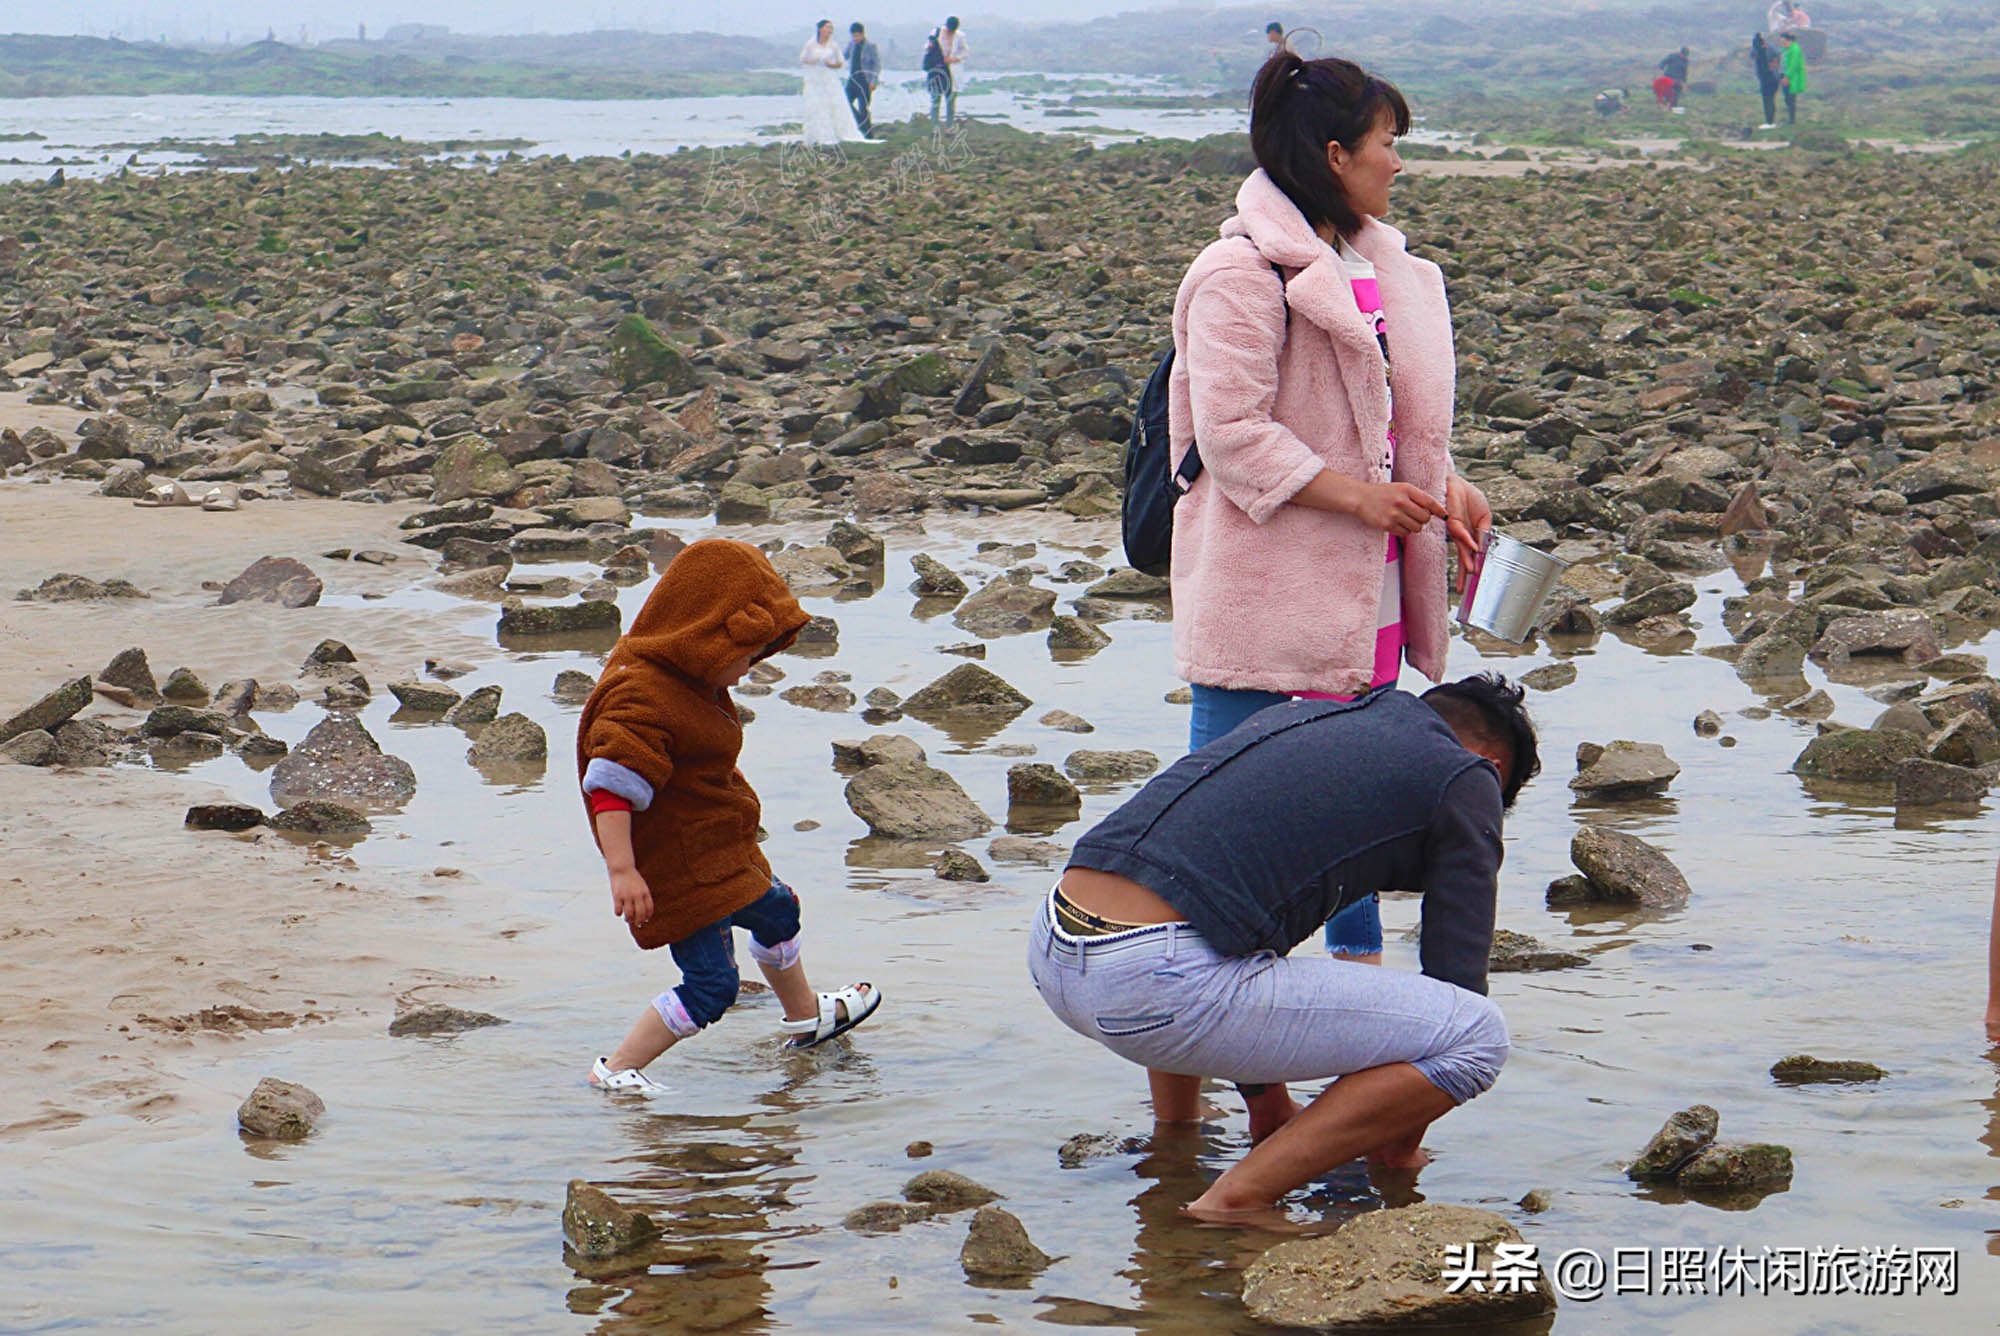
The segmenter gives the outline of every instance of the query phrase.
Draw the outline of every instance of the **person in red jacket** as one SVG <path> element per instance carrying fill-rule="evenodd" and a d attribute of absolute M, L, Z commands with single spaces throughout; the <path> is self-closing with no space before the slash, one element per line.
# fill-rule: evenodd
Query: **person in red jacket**
<path fill-rule="evenodd" d="M 668 947 L 683 976 L 681 984 L 653 999 L 612 1054 L 595 1060 L 589 1081 L 605 1091 L 649 1094 L 661 1089 L 643 1070 L 670 1047 L 715 1022 L 737 999 L 739 980 L 733 949 L 733 929 L 750 932 L 749 952 L 784 1007 L 783 1029 L 799 1047 L 821 1043 L 863 1022 L 882 1002 L 881 989 L 863 982 L 824 995 L 813 992 L 799 958 L 800 904 L 791 889 L 775 877 L 757 842 L 761 805 L 737 766 L 742 744 L 741 722 L 728 692 L 755 662 L 788 646 L 808 618 L 766 557 L 754 547 L 726 539 L 693 543 L 673 560 L 616 646 L 578 724 L 577 755 L 580 781 L 596 841 L 609 871 L 613 906 L 641 948 Z"/>

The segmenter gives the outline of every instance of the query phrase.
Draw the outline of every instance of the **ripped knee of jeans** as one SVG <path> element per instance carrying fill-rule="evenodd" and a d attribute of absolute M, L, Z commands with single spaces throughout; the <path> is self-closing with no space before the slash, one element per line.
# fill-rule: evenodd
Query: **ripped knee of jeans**
<path fill-rule="evenodd" d="M 752 939 L 748 948 L 752 960 L 761 966 L 781 971 L 792 968 L 799 961 L 800 951 L 797 935 L 773 946 L 765 946 Z"/>

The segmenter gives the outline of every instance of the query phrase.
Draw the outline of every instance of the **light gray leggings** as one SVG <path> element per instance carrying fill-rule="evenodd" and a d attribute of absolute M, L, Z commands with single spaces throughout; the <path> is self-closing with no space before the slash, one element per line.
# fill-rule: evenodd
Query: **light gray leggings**
<path fill-rule="evenodd" d="M 1131 1062 L 1156 1070 L 1250 1084 L 1319 1080 L 1394 1063 L 1409 1063 L 1458 1104 L 1490 1088 L 1509 1052 L 1509 1037 L 1498 1006 L 1482 996 L 1422 975 L 1326 957 L 1291 959 L 1268 951 L 1240 957 L 1220 956 L 1186 923 L 1158 925 L 1103 937 L 1075 938 L 1055 925 L 1046 899 L 1037 909 L 1029 953 L 1029 971 L 1044 1001 L 1062 1022 Z"/>

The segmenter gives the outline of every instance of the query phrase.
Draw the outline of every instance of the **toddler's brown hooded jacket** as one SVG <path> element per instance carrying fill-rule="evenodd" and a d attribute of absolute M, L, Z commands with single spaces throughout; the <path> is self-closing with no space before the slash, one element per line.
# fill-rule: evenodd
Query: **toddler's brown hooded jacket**
<path fill-rule="evenodd" d="M 726 667 L 747 653 L 761 658 L 787 647 L 809 618 L 763 554 L 747 544 L 722 539 L 693 543 L 672 561 L 612 654 L 579 722 L 577 749 L 580 781 L 631 800 L 634 860 L 655 901 L 651 918 L 631 930 L 639 946 L 650 949 L 672 943 L 751 904 L 768 890 L 773 874 L 757 843 L 760 808 L 755 792 L 737 769 L 742 729 L 729 693 L 713 683 Z"/>

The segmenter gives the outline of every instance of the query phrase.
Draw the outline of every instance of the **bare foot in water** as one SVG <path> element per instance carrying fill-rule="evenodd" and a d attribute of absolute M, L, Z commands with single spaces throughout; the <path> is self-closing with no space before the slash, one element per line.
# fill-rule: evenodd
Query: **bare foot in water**
<path fill-rule="evenodd" d="M 1371 1168 L 1390 1170 L 1414 1172 L 1423 1168 L 1432 1162 L 1432 1158 L 1422 1147 L 1420 1134 L 1387 1143 L 1370 1152 L 1367 1158 Z"/>
<path fill-rule="evenodd" d="M 1287 1124 L 1300 1112 L 1302 1107 L 1292 1099 L 1284 1085 L 1272 1085 L 1256 1096 L 1244 1096 L 1249 1119 L 1249 1129 L 1252 1145 L 1258 1144 Z"/>
<path fill-rule="evenodd" d="M 1205 1225 L 1226 1227 L 1260 1229 L 1272 1233 L 1301 1234 L 1306 1228 L 1293 1219 L 1282 1207 L 1275 1205 L 1260 1205 L 1241 1208 L 1205 1205 L 1212 1193 L 1181 1208 L 1181 1213 Z"/>

